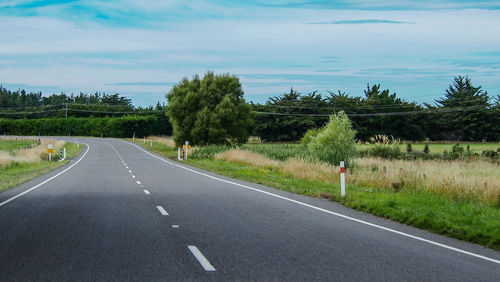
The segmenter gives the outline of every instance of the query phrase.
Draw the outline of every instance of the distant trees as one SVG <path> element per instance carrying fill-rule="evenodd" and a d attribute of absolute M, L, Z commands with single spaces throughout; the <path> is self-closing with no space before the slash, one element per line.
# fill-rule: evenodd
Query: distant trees
<path fill-rule="evenodd" d="M 289 93 L 286 93 L 281 96 L 277 96 L 270 98 L 264 105 L 256 104 L 252 104 L 252 109 L 258 113 L 255 116 L 255 121 L 254 134 L 259 136 L 266 141 L 292 141 L 299 140 L 305 133 L 308 129 L 324 125 L 328 120 L 328 114 L 331 112 L 328 107 L 328 102 L 319 94 L 315 92 L 303 96 L 292 88 Z"/>
<path fill-rule="evenodd" d="M 315 92 L 303 95 L 292 89 L 288 93 L 270 98 L 265 104 L 252 104 L 252 109 L 257 112 L 253 134 L 259 136 L 265 141 L 298 141 L 309 128 L 319 128 L 325 124 L 329 115 L 343 110 L 352 122 L 354 128 L 357 132 L 356 139 L 366 140 L 375 135 L 382 134 L 405 140 L 423 140 L 427 138 L 434 140 L 500 140 L 500 94 L 492 103 L 486 92 L 479 87 L 473 86 L 470 79 L 466 77 L 458 76 L 445 92 L 445 97 L 436 100 L 436 105 L 425 104 L 421 105 L 398 98 L 396 93 L 390 93 L 389 89 L 382 90 L 379 85 L 367 86 L 364 97 L 354 97 L 340 91 L 330 92 L 325 98 Z"/>
<path fill-rule="evenodd" d="M 167 113 L 173 126 L 174 141 L 179 145 L 188 140 L 196 145 L 217 144 L 240 143 L 246 142 L 248 137 L 248 129 L 252 122 L 251 111 L 249 106 L 243 98 L 243 91 L 238 78 L 229 74 L 215 75 L 211 72 L 207 72 L 201 80 L 197 75 L 190 80 L 185 78 L 170 91 L 166 96 L 168 101 Z"/>
<path fill-rule="evenodd" d="M 445 92 L 445 97 L 437 100 L 436 103 L 444 110 L 439 119 L 439 125 L 441 129 L 443 139 L 452 140 L 474 140 L 489 139 L 494 140 L 495 136 L 491 129 L 493 118 L 490 114 L 492 105 L 490 105 L 488 94 L 479 87 L 473 86 L 469 77 L 458 76 L 454 78 L 454 81 Z M 458 109 L 461 111 L 445 112 L 450 109 Z"/>

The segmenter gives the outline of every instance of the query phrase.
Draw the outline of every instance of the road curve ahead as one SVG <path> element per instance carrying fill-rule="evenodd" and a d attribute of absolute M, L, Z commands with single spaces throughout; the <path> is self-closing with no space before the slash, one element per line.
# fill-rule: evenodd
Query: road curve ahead
<path fill-rule="evenodd" d="M 395 280 L 442 281 L 500 281 L 500 252 L 447 238 L 351 210 L 330 201 L 305 197 L 266 187 L 223 177 L 179 164 L 152 154 L 133 144 L 113 139 L 81 138 L 80 142 L 88 144 L 80 158 L 73 160 L 71 164 L 0 194 L 0 281 L 23 280 L 96 280 L 116 281 L 139 280 L 252 280 L 391 281 Z"/>

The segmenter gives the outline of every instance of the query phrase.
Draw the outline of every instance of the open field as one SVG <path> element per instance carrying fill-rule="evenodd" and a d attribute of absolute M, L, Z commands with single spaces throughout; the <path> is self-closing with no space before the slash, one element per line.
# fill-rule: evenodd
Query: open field
<path fill-rule="evenodd" d="M 422 160 L 410 161 L 369 158 L 359 158 L 354 160 L 354 164 L 347 172 L 347 198 L 340 198 L 339 168 L 322 163 L 304 161 L 300 158 L 301 150 L 300 144 L 246 144 L 238 148 L 222 148 L 218 146 L 211 146 L 194 149 L 195 156 L 187 160 L 188 164 L 228 176 L 274 187 L 296 193 L 338 201 L 350 207 L 452 237 L 477 243 L 500 250 L 500 172 L 500 168 L 498 164 L 481 161 L 462 161 Z M 169 157 L 176 157 L 177 153 L 173 147 L 153 142 L 153 148 L 147 148 Z M 487 144 L 480 149 L 494 150 L 497 144 Z M 453 144 L 434 144 L 444 149 Z M 202 158 L 195 157 L 199 152 Z"/>
<path fill-rule="evenodd" d="M 61 148 L 65 147 L 67 151 L 67 160 L 79 155 L 83 147 L 77 148 L 76 144 L 46 139 L 42 139 L 40 146 L 36 142 L 30 143 L 31 147 L 26 147 L 24 143 L 18 141 L 2 140 L 3 148 L 8 148 L 10 151 L 0 150 L 0 192 L 19 185 L 29 180 L 44 174 L 69 162 L 66 160 L 60 162 L 56 161 L 59 157 L 56 155 L 51 163 L 47 159 L 46 149 L 49 142 L 53 144 L 56 152 Z"/>
<path fill-rule="evenodd" d="M 23 148 L 31 147 L 37 145 L 37 142 L 33 140 L 12 140 L 0 138 L 0 151 L 8 151 L 17 150 Z"/>
<path fill-rule="evenodd" d="M 482 151 L 489 150 L 495 151 L 500 147 L 500 143 L 496 142 L 492 143 L 470 142 L 459 142 L 465 149 L 469 145 L 472 153 L 476 153 L 480 154 Z M 453 145 L 458 142 L 450 142 L 448 143 L 429 143 L 429 149 L 431 153 L 443 153 L 445 150 L 449 152 L 452 150 Z M 426 143 L 411 143 L 412 150 L 417 151 L 423 151 Z M 365 149 L 369 148 L 372 144 L 359 144 L 358 147 L 360 149 Z M 408 144 L 397 144 L 401 151 L 405 151 Z"/>

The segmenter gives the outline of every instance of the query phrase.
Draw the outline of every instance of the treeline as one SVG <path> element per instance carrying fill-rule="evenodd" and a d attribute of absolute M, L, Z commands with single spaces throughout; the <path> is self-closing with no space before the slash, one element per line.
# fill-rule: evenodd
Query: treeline
<path fill-rule="evenodd" d="M 436 100 L 434 105 L 409 102 L 397 97 L 396 93 L 391 94 L 389 89 L 381 90 L 379 85 L 368 86 L 364 93 L 364 97 L 354 97 L 341 92 L 331 92 L 325 97 L 315 92 L 306 95 L 302 95 L 291 89 L 289 93 L 270 98 L 265 104 L 250 104 L 255 113 L 253 135 L 260 136 L 263 141 L 295 141 L 300 139 L 308 129 L 323 126 L 328 120 L 328 114 L 344 111 L 352 121 L 357 134 L 356 139 L 367 140 L 371 137 L 380 134 L 389 135 L 405 140 L 434 140 L 495 141 L 500 140 L 500 95 L 491 100 L 487 93 L 479 87 L 474 87 L 468 77 L 455 77 L 453 84 L 445 92 L 444 97 Z"/>
<path fill-rule="evenodd" d="M 24 90 L 11 91 L 0 86 L 0 117 L 15 119 L 24 118 L 32 119 L 45 118 L 72 117 L 105 117 L 109 116 L 138 115 L 163 114 L 165 110 L 165 105 L 157 104 L 156 107 L 150 106 L 145 108 L 132 106 L 131 100 L 118 94 L 95 93 L 91 94 L 81 93 L 77 95 L 64 93 L 47 96 L 42 96 L 42 92 L 28 93 Z"/>
<path fill-rule="evenodd" d="M 127 107 L 131 110 L 133 108 L 130 99 L 123 97 L 118 94 L 113 94 L 109 95 L 104 93 L 99 93 L 99 92 L 92 94 L 81 93 L 77 95 L 72 94 L 68 95 L 64 93 L 58 94 L 53 94 L 49 96 L 42 96 L 42 92 L 32 92 L 28 93 L 24 90 L 11 91 L 0 85 L 0 108 L 12 108 L 37 107 L 62 104 L 66 103 L 79 104 L 102 104 L 106 105 Z"/>
<path fill-rule="evenodd" d="M 32 135 L 75 136 L 118 137 L 120 138 L 134 136 L 139 137 L 153 135 L 172 135 L 172 128 L 168 120 L 159 118 L 158 116 L 151 115 L 149 116 L 131 116 L 115 117 L 93 118 L 53 118 L 31 119 L 4 119 L 0 118 L 0 133 L 11 135 Z"/>
<path fill-rule="evenodd" d="M 300 140 L 308 129 L 322 127 L 328 120 L 330 114 L 344 111 L 353 123 L 357 139 L 366 141 L 371 137 L 382 134 L 405 140 L 419 140 L 496 141 L 500 140 L 500 95 L 492 99 L 479 87 L 474 87 L 468 77 L 457 76 L 442 97 L 436 100 L 434 104 L 419 104 L 403 100 L 388 89 L 381 89 L 379 85 L 368 85 L 362 97 L 351 96 L 340 91 L 330 92 L 326 97 L 315 92 L 303 95 L 292 89 L 283 95 L 273 97 L 263 104 L 250 104 L 253 118 L 241 124 L 242 119 L 238 117 L 235 106 L 243 94 L 238 78 L 234 77 L 220 79 L 207 72 L 209 82 L 215 85 L 208 91 L 194 92 L 181 89 L 180 93 L 190 99 L 183 98 L 169 106 L 174 114 L 173 105 L 185 106 L 187 115 L 193 116 L 194 110 L 203 105 L 205 114 L 195 115 L 200 118 L 195 131 L 189 133 L 201 136 L 218 134 L 229 124 L 240 124 L 234 127 L 240 129 L 250 128 L 249 133 L 269 142 L 287 141 L 292 142 Z M 172 126 L 166 114 L 168 107 L 159 103 L 155 107 L 139 108 L 133 107 L 130 100 L 117 94 L 110 95 L 98 93 L 90 95 L 81 93 L 77 95 L 55 94 L 45 97 L 40 93 L 27 93 L 23 90 L 11 91 L 0 86 L 0 133 L 20 135 L 79 135 L 121 137 L 130 137 L 135 131 L 137 136 L 154 134 L 163 135 L 172 135 Z M 214 106 L 217 95 L 229 99 L 224 107 L 219 106 L 218 111 L 224 113 L 224 118 L 209 107 Z M 194 118 L 185 119 L 186 114 L 182 114 L 178 116 L 185 128 Z M 203 143 L 211 144 L 213 140 L 208 137 Z M 230 98 L 241 91 L 236 100 Z M 194 79 L 194 86 L 200 84 Z M 234 129 L 229 136 L 234 136 Z"/>

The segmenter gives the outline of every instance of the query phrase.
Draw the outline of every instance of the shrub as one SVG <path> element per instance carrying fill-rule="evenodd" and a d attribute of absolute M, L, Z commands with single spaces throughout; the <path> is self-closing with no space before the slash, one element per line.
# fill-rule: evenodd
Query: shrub
<path fill-rule="evenodd" d="M 319 134 L 320 130 L 320 128 L 312 128 L 314 129 L 309 129 L 304 135 L 301 140 L 301 145 L 307 146 L 312 140 L 314 138 Z"/>
<path fill-rule="evenodd" d="M 429 145 L 427 144 L 426 143 L 423 151 L 425 154 L 429 154 L 430 152 Z"/>
<path fill-rule="evenodd" d="M 410 154 L 411 152 L 412 154 L 412 145 L 409 143 L 408 143 L 406 148 L 406 152 Z"/>
<path fill-rule="evenodd" d="M 397 145 L 388 145 L 376 144 L 371 147 L 368 151 L 368 155 L 374 157 L 382 158 L 387 159 L 399 159 L 402 155 L 400 149 Z"/>
<path fill-rule="evenodd" d="M 311 141 L 307 145 L 308 150 L 310 157 L 335 165 L 339 165 L 340 161 L 345 161 L 347 166 L 356 153 L 356 146 L 355 137 L 356 131 L 352 129 L 352 123 L 344 112 L 342 111 L 335 115 L 331 115 L 329 121 Z"/>
<path fill-rule="evenodd" d="M 451 154 L 451 158 L 454 159 L 458 159 L 458 158 L 463 156 L 464 152 L 464 150 L 462 146 L 458 143 L 456 143 L 452 148 Z"/>

